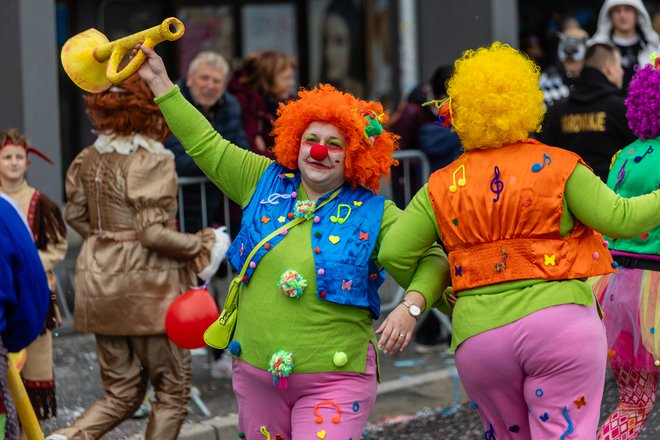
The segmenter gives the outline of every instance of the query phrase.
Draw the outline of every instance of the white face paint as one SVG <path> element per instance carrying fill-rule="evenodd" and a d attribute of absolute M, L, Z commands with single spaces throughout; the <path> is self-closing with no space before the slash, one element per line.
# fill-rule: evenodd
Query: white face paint
<path fill-rule="evenodd" d="M 345 178 L 345 149 L 346 140 L 342 133 L 332 124 L 319 122 L 312 122 L 303 133 L 301 137 L 298 159 L 298 166 L 300 170 L 303 184 L 310 198 L 315 199 L 322 195 L 327 193 L 341 185 Z M 311 154 L 312 147 L 317 144 L 325 146 L 328 150 L 327 156 L 321 160 L 314 159 Z"/>

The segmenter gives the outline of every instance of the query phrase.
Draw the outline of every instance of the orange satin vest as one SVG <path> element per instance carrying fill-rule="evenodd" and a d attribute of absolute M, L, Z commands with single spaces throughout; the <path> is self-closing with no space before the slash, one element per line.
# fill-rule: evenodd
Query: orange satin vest
<path fill-rule="evenodd" d="M 459 291 L 509 281 L 528 279 L 558 280 L 589 277 L 613 272 L 612 258 L 603 241 L 603 237 L 576 219 L 570 235 L 562 237 L 560 233 L 560 222 L 563 211 L 562 202 L 566 181 L 578 163 L 585 164 L 577 154 L 529 139 L 500 148 L 471 150 L 462 155 L 450 165 L 433 173 L 428 184 L 431 203 L 435 213 L 444 246 L 448 252 L 453 289 Z"/>

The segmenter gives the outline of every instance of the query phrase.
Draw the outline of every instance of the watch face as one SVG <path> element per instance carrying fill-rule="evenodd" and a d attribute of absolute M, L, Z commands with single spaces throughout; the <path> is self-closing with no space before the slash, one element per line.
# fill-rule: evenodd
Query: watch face
<path fill-rule="evenodd" d="M 415 317 L 417 317 L 421 314 L 421 310 L 419 306 L 412 304 L 414 305 L 410 305 L 409 310 L 411 315 Z"/>

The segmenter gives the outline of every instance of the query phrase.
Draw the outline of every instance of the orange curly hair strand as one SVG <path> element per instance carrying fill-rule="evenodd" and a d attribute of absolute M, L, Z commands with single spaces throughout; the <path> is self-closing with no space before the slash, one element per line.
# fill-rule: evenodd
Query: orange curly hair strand
<path fill-rule="evenodd" d="M 133 75 L 119 85 L 120 90 L 112 88 L 102 93 L 85 95 L 84 99 L 88 107 L 86 112 L 92 123 L 100 133 L 127 136 L 133 134 L 141 134 L 162 142 L 168 137 L 170 131 L 158 107 L 155 103 L 153 94 L 147 85 L 137 75 Z"/>
<path fill-rule="evenodd" d="M 302 134 L 312 122 L 320 122 L 332 124 L 346 137 L 345 156 L 345 179 L 352 187 L 363 186 L 377 193 L 383 176 L 389 176 L 393 165 L 398 164 L 393 158 L 393 153 L 397 148 L 398 136 L 385 130 L 372 142 L 364 135 L 367 122 L 363 114 L 373 112 L 378 115 L 384 113 L 381 103 L 361 100 L 347 93 L 340 92 L 331 85 L 322 84 L 312 89 L 299 91 L 297 100 L 292 100 L 285 104 L 280 104 L 274 124 L 273 133 L 275 137 L 275 144 L 273 151 L 277 161 L 284 166 L 291 169 L 297 169 L 298 157 Z M 388 119 L 387 115 L 382 115 L 381 122 L 385 125 Z"/>

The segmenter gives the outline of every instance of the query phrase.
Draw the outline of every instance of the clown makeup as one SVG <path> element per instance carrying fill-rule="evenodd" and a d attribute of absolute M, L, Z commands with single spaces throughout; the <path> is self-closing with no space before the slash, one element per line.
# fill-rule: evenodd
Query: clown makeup
<path fill-rule="evenodd" d="M 298 166 L 301 172 L 302 181 L 309 198 L 314 200 L 336 188 L 344 182 L 345 174 L 345 153 L 344 149 L 346 142 L 345 137 L 334 125 L 320 122 L 312 122 L 303 133 L 301 137 L 300 148 L 298 156 Z"/>
<path fill-rule="evenodd" d="M 8 144 L 0 149 L 0 186 L 7 188 L 12 188 L 23 182 L 24 176 L 28 166 L 27 150 L 21 146 L 10 144 Z"/>

